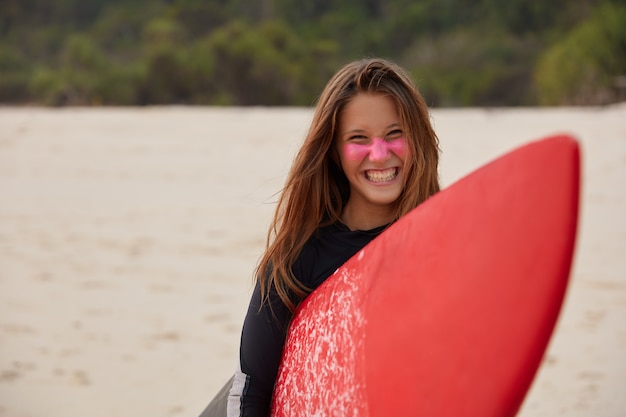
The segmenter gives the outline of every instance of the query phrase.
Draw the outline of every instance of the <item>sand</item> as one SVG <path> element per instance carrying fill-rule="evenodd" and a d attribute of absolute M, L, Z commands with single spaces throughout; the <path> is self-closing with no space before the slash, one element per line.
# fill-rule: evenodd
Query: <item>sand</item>
<path fill-rule="evenodd" d="M 221 108 L 158 107 L 152 108 L 0 108 L 0 417 L 26 417 L 44 415 L 57 417 L 196 416 L 235 369 L 240 331 L 251 289 L 253 268 L 262 251 L 277 192 L 311 120 L 311 108 Z M 519 415 L 525 417 L 581 416 L 618 417 L 626 416 L 626 139 L 626 104 L 599 108 L 435 109 L 432 116 L 442 144 L 441 179 L 446 186 L 493 158 L 521 144 L 557 132 L 573 133 L 581 142 L 583 150 L 583 184 L 580 229 L 572 278 L 562 314 L 541 368 Z"/>

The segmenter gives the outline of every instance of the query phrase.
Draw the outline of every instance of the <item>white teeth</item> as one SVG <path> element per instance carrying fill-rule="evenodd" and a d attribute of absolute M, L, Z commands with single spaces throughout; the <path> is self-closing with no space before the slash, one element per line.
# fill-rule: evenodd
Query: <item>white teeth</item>
<path fill-rule="evenodd" d="M 374 182 L 384 182 L 393 180 L 397 175 L 397 168 L 391 168 L 386 170 L 369 170 L 365 172 L 365 175 L 368 180 Z"/>

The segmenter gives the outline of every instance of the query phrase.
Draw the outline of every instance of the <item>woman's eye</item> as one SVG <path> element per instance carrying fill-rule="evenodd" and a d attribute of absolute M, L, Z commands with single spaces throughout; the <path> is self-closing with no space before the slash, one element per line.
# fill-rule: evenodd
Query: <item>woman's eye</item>
<path fill-rule="evenodd" d="M 367 137 L 363 135 L 354 135 L 349 138 L 349 141 L 358 142 L 366 141 L 367 139 Z"/>
<path fill-rule="evenodd" d="M 403 131 L 400 129 L 395 129 L 387 134 L 387 138 L 397 138 L 402 136 L 403 135 Z"/>

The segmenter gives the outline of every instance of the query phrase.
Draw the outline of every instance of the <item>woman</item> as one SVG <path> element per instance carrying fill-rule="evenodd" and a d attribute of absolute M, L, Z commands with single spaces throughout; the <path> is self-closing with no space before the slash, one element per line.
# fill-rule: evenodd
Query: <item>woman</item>
<path fill-rule="evenodd" d="M 242 332 L 240 354 L 240 367 L 222 392 L 223 398 L 228 391 L 227 416 L 268 416 L 273 391 L 288 326 L 298 304 L 346 261 L 395 221 L 438 191 L 438 139 L 430 123 L 427 105 L 405 71 L 392 63 L 381 59 L 368 59 L 350 63 L 338 71 L 328 83 L 319 99 L 310 129 L 288 175 L 270 230 L 266 250 L 256 270 L 257 281 Z M 211 404 L 202 416 L 218 415 L 209 411 Z"/>

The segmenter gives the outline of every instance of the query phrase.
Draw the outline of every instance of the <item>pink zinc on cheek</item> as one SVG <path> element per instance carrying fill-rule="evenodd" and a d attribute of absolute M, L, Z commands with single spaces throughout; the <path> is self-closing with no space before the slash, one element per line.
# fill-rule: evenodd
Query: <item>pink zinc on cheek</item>
<path fill-rule="evenodd" d="M 369 155 L 373 159 L 380 159 L 387 156 L 390 151 L 403 160 L 408 151 L 407 142 L 405 138 L 400 138 L 389 141 L 386 141 L 380 138 L 374 138 L 370 144 L 356 144 L 352 143 L 344 144 L 344 153 L 347 159 L 354 160 L 360 160 Z"/>

